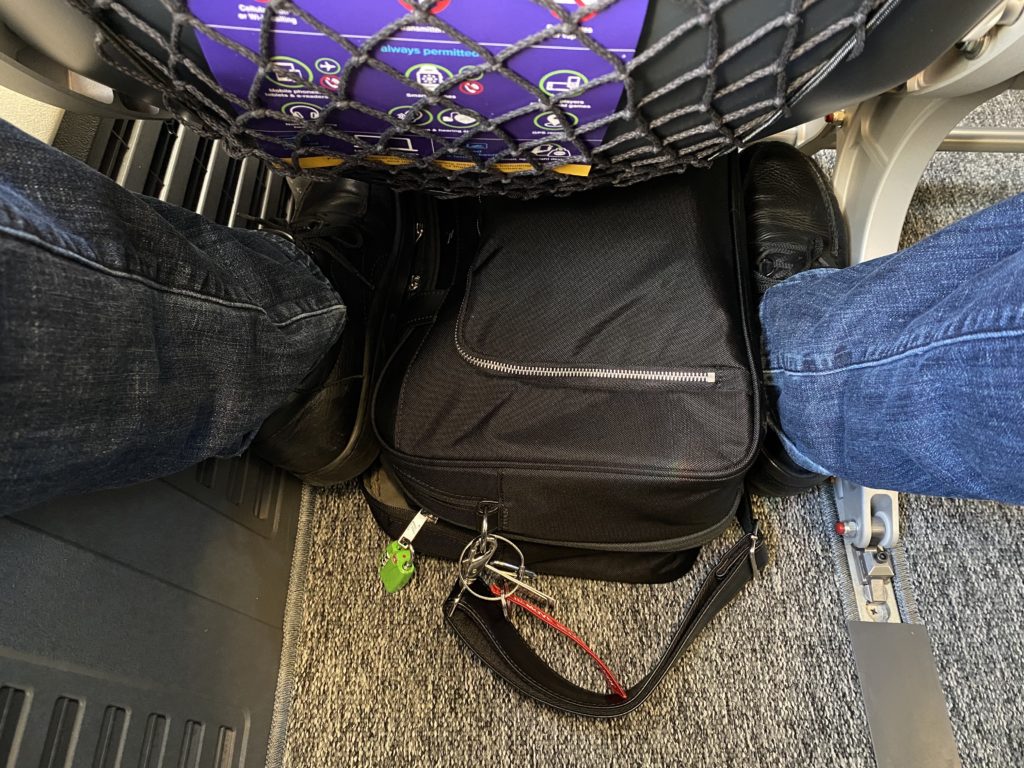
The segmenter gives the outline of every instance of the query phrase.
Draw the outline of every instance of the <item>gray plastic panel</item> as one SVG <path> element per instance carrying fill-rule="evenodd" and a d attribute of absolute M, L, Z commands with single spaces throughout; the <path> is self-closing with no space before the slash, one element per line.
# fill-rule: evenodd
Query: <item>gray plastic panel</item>
<path fill-rule="evenodd" d="M 0 745 L 0 766 L 257 766 L 265 760 L 281 647 L 281 628 L 301 496 L 301 483 L 257 460 L 246 458 L 229 461 L 210 460 L 174 478 L 50 503 L 0 521 Z"/>

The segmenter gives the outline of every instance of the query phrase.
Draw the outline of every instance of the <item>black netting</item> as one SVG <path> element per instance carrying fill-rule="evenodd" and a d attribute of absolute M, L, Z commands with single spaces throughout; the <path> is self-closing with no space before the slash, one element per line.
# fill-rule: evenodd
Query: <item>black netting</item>
<path fill-rule="evenodd" d="M 395 18 L 372 35 L 353 38 L 339 33 L 304 9 L 305 0 L 254 0 L 247 8 L 259 18 L 258 42 L 249 47 L 207 23 L 206 9 L 219 0 L 69 0 L 98 24 L 97 44 L 106 62 L 161 93 L 167 108 L 203 135 L 220 139 L 233 156 L 258 156 L 289 174 L 326 179 L 342 171 L 386 175 L 394 186 L 458 195 L 508 193 L 520 196 L 569 192 L 606 183 L 628 184 L 700 164 L 742 144 L 784 113 L 786 106 L 837 62 L 859 52 L 866 27 L 882 0 L 650 0 L 634 57 L 619 56 L 598 42 L 587 23 L 621 0 L 580 0 L 567 10 L 566 0 L 506 0 L 509 14 L 521 3 L 545 8 L 550 17 L 531 34 L 499 49 L 454 27 L 438 9 L 462 0 L 408 0 L 392 3 Z M 335 45 L 341 65 L 330 88 L 312 78 L 304 86 L 317 100 L 316 109 L 276 108 L 266 99 L 267 85 L 289 77 L 276 55 L 281 20 L 307 25 L 311 34 Z M 409 29 L 439 35 L 471 56 L 471 63 L 428 87 L 381 58 L 380 52 Z M 517 71 L 517 55 L 567 38 L 607 64 L 603 75 L 575 79 L 555 94 Z M 498 77 L 521 88 L 522 102 L 499 114 L 478 111 L 457 94 L 461 85 Z M 416 100 L 400 111 L 353 98 L 353 83 L 370 70 L 398 82 Z M 248 69 L 244 85 L 231 91 L 219 84 L 207 61 L 211 45 L 225 47 Z M 602 114 L 575 115 L 565 107 L 610 84 L 618 85 L 617 107 Z M 525 116 L 545 120 L 546 135 L 525 138 L 509 128 Z M 381 129 L 369 136 L 345 127 L 348 115 L 378 121 Z M 422 115 L 443 113 L 459 130 L 420 125 Z M 429 149 L 410 152 L 407 146 L 420 139 L 429 139 Z"/>

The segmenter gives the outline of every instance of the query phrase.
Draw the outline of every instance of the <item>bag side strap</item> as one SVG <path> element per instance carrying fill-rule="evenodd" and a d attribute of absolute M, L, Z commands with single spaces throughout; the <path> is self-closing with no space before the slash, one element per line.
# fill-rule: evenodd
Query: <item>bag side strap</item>
<path fill-rule="evenodd" d="M 613 693 L 599 693 L 582 688 L 564 678 L 535 653 L 515 627 L 505 616 L 499 603 L 479 600 L 467 592 L 458 600 L 462 587 L 457 585 L 444 604 L 446 623 L 480 660 L 519 692 L 549 706 L 578 715 L 597 718 L 611 718 L 627 714 L 645 701 L 700 632 L 767 564 L 769 556 L 766 544 L 758 534 L 757 524 L 749 514 L 749 500 L 744 499 L 738 517 L 746 533 L 718 562 L 706 578 L 675 632 L 667 649 L 650 672 L 638 683 L 628 690 L 625 700 Z M 471 586 L 483 594 L 490 591 L 486 584 L 479 580 Z"/>

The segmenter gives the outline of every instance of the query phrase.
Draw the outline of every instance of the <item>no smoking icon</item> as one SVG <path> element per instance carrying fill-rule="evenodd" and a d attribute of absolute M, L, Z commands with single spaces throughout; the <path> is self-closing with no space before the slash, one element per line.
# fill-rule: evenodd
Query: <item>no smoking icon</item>
<path fill-rule="evenodd" d="M 480 81 L 468 80 L 470 81 L 465 81 L 459 84 L 459 90 L 466 95 L 474 96 L 483 93 L 484 89 L 484 85 Z"/>

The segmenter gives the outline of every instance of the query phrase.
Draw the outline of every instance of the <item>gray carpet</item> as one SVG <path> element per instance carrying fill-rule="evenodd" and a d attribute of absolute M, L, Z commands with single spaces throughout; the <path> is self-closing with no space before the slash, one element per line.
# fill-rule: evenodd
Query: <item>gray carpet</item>
<path fill-rule="evenodd" d="M 873 760 L 829 547 L 831 523 L 829 506 L 818 493 L 786 501 L 754 500 L 774 552 L 770 569 L 711 624 L 647 704 L 629 717 L 607 723 L 582 720 L 556 713 L 519 698 L 458 647 L 443 627 L 439 606 L 455 577 L 451 564 L 423 559 L 415 583 L 396 596 L 386 596 L 374 573 L 384 541 L 355 490 L 337 489 L 318 493 L 313 517 L 305 602 L 285 757 L 287 766 L 485 765 L 490 766 L 612 765 L 617 766 L 872 766 Z M 1024 639 L 1024 538 L 1017 532 L 1024 510 L 988 503 L 904 497 L 907 554 L 920 611 L 931 633 L 962 759 L 965 766 L 1018 766 L 1024 753 Z M 691 576 L 671 585 L 629 586 L 546 578 L 543 584 L 560 599 L 558 615 L 586 638 L 627 683 L 635 681 L 658 654 L 716 550 L 728 546 L 735 532 L 707 549 Z M 1024 156 L 943 154 L 932 163 L 914 201 L 903 240 L 909 243 L 967 214 L 1024 189 Z M 582 660 L 542 626 L 527 625 L 545 654 L 581 683 L 602 684 Z M 971 118 L 980 124 L 1014 125 L 1024 103 L 1018 96 L 999 100 Z"/>

